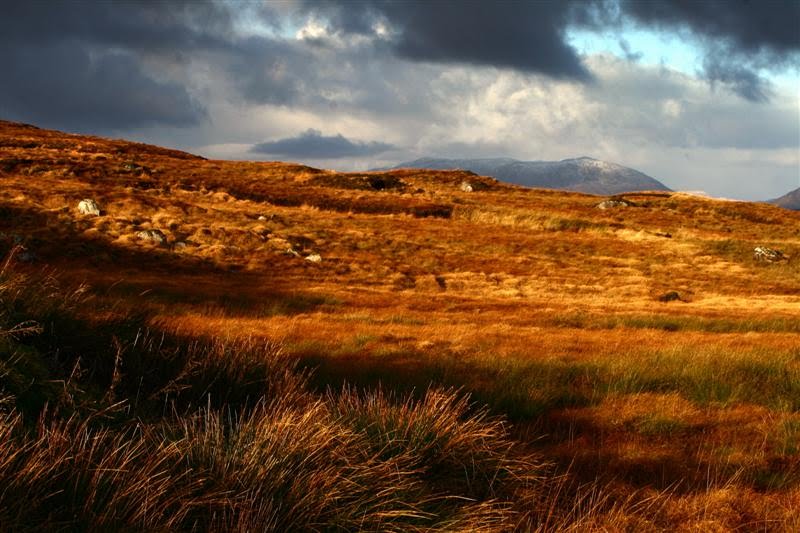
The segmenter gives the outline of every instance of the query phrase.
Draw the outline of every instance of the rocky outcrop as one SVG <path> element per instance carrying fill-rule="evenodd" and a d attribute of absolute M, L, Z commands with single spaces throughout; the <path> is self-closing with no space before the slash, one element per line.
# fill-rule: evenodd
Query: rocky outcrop
<path fill-rule="evenodd" d="M 84 215 L 93 216 L 100 216 L 101 213 L 98 204 L 92 199 L 82 199 L 79 203 L 77 208 L 80 214 Z"/>

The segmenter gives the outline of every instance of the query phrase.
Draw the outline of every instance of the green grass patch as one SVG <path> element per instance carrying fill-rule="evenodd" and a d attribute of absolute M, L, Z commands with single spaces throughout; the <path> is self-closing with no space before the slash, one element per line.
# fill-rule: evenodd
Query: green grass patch
<path fill-rule="evenodd" d="M 309 345 L 289 347 L 288 351 L 301 359 L 301 365 L 315 368 L 313 384 L 322 389 L 335 384 L 352 383 L 361 386 L 380 386 L 391 390 L 408 392 L 436 385 L 462 388 L 497 413 L 516 421 L 533 420 L 555 409 L 597 404 L 610 395 L 644 393 L 676 393 L 700 405 L 724 406 L 739 403 L 752 403 L 787 412 L 800 411 L 800 351 L 775 353 L 767 349 L 734 352 L 718 349 L 698 349 L 691 346 L 683 346 L 662 350 L 634 350 L 602 359 L 573 361 L 522 354 L 500 358 L 477 354 L 457 354 L 445 352 L 430 354 L 400 347 L 375 353 L 354 350 L 352 345 L 338 346 L 314 343 Z M 671 431 L 680 429 L 664 421 L 654 420 L 643 431 Z"/>
<path fill-rule="evenodd" d="M 696 331 L 714 333 L 745 333 L 749 332 L 770 333 L 800 333 L 800 320 L 794 317 L 772 317 L 768 318 L 760 317 L 738 319 L 730 318 L 717 318 L 686 315 L 667 315 L 663 314 L 641 315 L 592 315 L 585 313 L 568 313 L 549 317 L 546 321 L 546 325 L 555 327 L 596 330 L 623 328 L 638 329 L 651 329 L 674 332 L 683 331 Z"/>
<path fill-rule="evenodd" d="M 589 230 L 605 230 L 609 227 L 605 224 L 582 219 L 562 218 L 553 218 L 547 220 L 544 225 L 544 228 L 549 231 L 562 232 L 579 232 Z"/>
<path fill-rule="evenodd" d="M 641 434 L 649 436 L 669 436 L 680 432 L 686 430 L 688 426 L 681 421 L 661 415 L 652 414 L 642 418 L 636 424 L 636 430 Z"/>

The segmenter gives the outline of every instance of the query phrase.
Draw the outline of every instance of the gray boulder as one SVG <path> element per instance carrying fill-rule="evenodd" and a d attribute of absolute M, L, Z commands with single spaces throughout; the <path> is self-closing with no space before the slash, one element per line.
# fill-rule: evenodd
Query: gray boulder
<path fill-rule="evenodd" d="M 780 250 L 770 248 L 762 246 L 758 246 L 754 248 L 754 258 L 756 261 L 771 262 L 777 262 L 785 260 L 788 260 L 788 257 L 783 254 Z"/>
<path fill-rule="evenodd" d="M 596 205 L 596 208 L 603 210 L 625 207 L 628 207 L 632 205 L 631 203 L 625 200 L 619 199 L 609 199 L 601 202 Z"/>
<path fill-rule="evenodd" d="M 97 203 L 92 199 L 84 199 L 79 202 L 78 207 L 79 213 L 83 215 L 96 216 L 100 216 L 100 209 Z"/>
<path fill-rule="evenodd" d="M 136 236 L 141 240 L 149 242 L 160 245 L 163 245 L 166 241 L 166 237 L 164 233 L 157 229 L 155 230 L 144 230 L 137 232 Z"/>

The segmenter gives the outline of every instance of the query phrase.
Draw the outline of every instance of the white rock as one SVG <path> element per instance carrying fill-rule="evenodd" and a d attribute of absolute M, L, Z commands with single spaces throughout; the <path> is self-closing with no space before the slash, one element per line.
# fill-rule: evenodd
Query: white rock
<path fill-rule="evenodd" d="M 164 233 L 157 229 L 155 230 L 145 230 L 137 232 L 136 236 L 140 239 L 146 241 L 161 245 L 166 242 L 166 237 Z"/>
<path fill-rule="evenodd" d="M 766 247 L 762 246 L 754 247 L 754 259 L 758 261 L 776 262 L 789 259 L 779 250 L 773 249 Z"/>
<path fill-rule="evenodd" d="M 473 187 L 469 182 L 465 181 L 463 181 L 460 186 L 460 189 L 464 192 L 473 192 Z"/>
<path fill-rule="evenodd" d="M 614 200 L 610 199 L 601 202 L 596 205 L 596 208 L 603 210 L 616 208 L 623 207 L 627 207 L 631 205 L 630 203 L 624 200 Z"/>
<path fill-rule="evenodd" d="M 97 203 L 92 199 L 84 199 L 79 202 L 78 207 L 79 214 L 94 216 L 100 216 L 100 209 Z"/>
<path fill-rule="evenodd" d="M 307 261 L 309 261 L 313 263 L 319 263 L 323 260 L 319 254 L 311 254 L 304 259 Z"/>

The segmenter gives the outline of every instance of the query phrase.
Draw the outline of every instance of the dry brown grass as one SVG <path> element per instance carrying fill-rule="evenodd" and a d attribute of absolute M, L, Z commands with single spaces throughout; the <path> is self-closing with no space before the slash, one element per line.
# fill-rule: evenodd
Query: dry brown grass
<path fill-rule="evenodd" d="M 140 327 L 166 332 L 174 339 L 154 357 L 155 333 L 125 345 L 130 356 L 111 395 L 106 394 L 117 368 L 112 355 L 91 365 L 67 357 L 56 366 L 96 377 L 106 403 L 138 396 L 130 375 L 146 375 L 147 409 L 175 401 L 187 416 L 181 437 L 199 442 L 224 422 L 219 411 L 205 413 L 208 392 L 222 404 L 248 406 L 235 427 L 292 419 L 311 433 L 299 455 L 312 454 L 334 421 L 355 435 L 397 423 L 389 440 L 367 440 L 390 447 L 410 426 L 438 403 L 422 394 L 430 385 L 459 388 L 515 424 L 508 429 L 517 444 L 553 463 L 552 479 L 532 492 L 513 483 L 456 511 L 439 506 L 439 486 L 412 502 L 421 517 L 410 519 L 409 508 L 353 494 L 354 508 L 396 518 L 397 528 L 502 528 L 513 522 L 532 530 L 797 530 L 800 476 L 800 214 L 763 204 L 718 201 L 681 194 L 629 195 L 636 207 L 603 211 L 594 208 L 597 196 L 514 187 L 463 173 L 415 170 L 370 174 L 340 174 L 291 164 L 211 161 L 155 147 L 58 133 L 2 122 L 0 132 L 0 246 L 7 250 L 19 243 L 32 253 L 29 269 L 48 263 L 69 287 L 88 282 L 93 304 L 81 307 L 79 323 L 112 331 L 133 312 Z M 1 369 L 6 398 L 1 403 L 39 412 L 43 399 L 103 413 L 102 401 L 77 394 L 82 382 L 52 383 L 51 368 L 21 368 L 15 370 L 36 378 L 30 388 Z M 266 517 L 271 508 L 242 510 L 234 503 L 203 518 L 230 530 Z M 410 469 L 415 488 L 429 477 L 416 470 L 439 457 L 446 472 L 470 453 L 439 432 L 436 436 L 457 452 L 445 460 L 414 443 L 424 461 Z M 757 244 L 782 249 L 791 259 L 774 265 L 755 262 L 751 252 Z M 95 198 L 103 210 L 101 217 L 80 217 L 75 208 L 82 198 Z M 274 412 L 255 397 L 269 392 L 295 399 Z M 144 243 L 134 233 L 157 228 L 168 237 L 165 247 Z M 350 459 L 365 469 L 386 467 L 373 456 L 356 454 Z M 239 455 L 232 457 L 223 477 L 251 468 Z M 458 190 L 462 180 L 480 180 L 487 187 L 470 194 Z M 494 435 L 497 420 L 482 413 L 474 423 Z M 311 392 L 291 377 L 313 367 Z M 321 503 L 316 523 L 336 521 Z M 667 291 L 679 291 L 682 301 L 659 302 Z M 172 356 L 194 342 L 193 356 Z M 338 472 L 327 490 L 341 494 L 337 479 Z M 59 342 L 79 342 L 60 330 Z M 364 529 L 382 529 L 377 518 Z M 320 264 L 304 260 L 316 252 Z M 455 402 L 444 411 L 459 412 Z"/>

